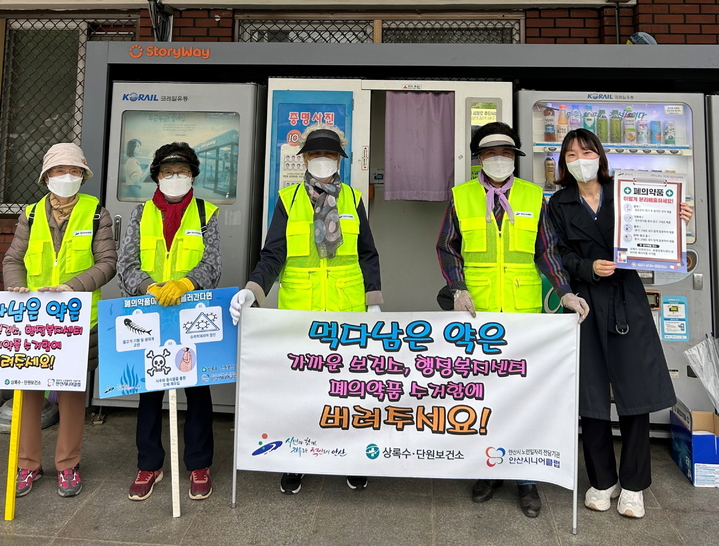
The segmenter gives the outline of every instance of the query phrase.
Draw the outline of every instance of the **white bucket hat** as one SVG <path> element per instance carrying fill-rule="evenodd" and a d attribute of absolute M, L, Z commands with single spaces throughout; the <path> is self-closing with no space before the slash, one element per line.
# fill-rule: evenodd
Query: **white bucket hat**
<path fill-rule="evenodd" d="M 89 168 L 85 157 L 80 147 L 73 143 L 59 143 L 50 147 L 44 156 L 42 170 L 37 182 L 41 185 L 45 185 L 45 176 L 48 170 L 53 167 L 62 165 L 78 167 L 84 169 L 83 179 L 83 183 L 93 176 L 92 172 Z"/>

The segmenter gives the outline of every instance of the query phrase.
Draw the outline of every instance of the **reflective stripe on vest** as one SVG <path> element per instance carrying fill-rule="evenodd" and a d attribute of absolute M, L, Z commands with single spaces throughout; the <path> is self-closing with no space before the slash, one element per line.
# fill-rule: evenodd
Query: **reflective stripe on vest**
<path fill-rule="evenodd" d="M 508 213 L 503 215 L 501 233 L 491 211 L 492 221 L 486 221 L 486 189 L 475 179 L 453 188 L 454 200 L 462 237 L 462 255 L 464 262 L 465 281 L 473 299 L 477 311 L 494 312 L 541 312 L 542 284 L 538 269 L 534 262 L 535 246 L 543 197 L 541 187 L 516 177 L 509 194 L 509 202 L 515 214 L 514 224 L 510 223 Z"/>
<path fill-rule="evenodd" d="M 143 213 L 140 223 L 140 255 L 141 269 L 147 273 L 155 282 L 162 282 L 181 279 L 200 263 L 205 250 L 202 229 L 196 200 L 194 196 L 184 213 L 179 227 L 174 237 L 170 250 L 167 251 L 163 230 L 163 224 L 162 213 L 152 201 L 147 201 L 144 205 Z M 219 208 L 205 200 L 206 216 L 208 221 Z"/>
<path fill-rule="evenodd" d="M 99 202 L 96 197 L 78 193 L 78 201 L 72 210 L 65 229 L 59 252 L 55 252 L 52 236 L 46 211 L 47 194 L 37 203 L 26 207 L 26 215 L 29 219 L 32 210 L 36 210 L 29 236 L 27 250 L 24 257 L 24 262 L 27 274 L 26 280 L 28 289 L 33 290 L 46 286 L 55 286 L 66 282 L 94 265 L 95 261 L 92 247 L 93 239 L 93 218 Z M 97 324 L 97 303 L 100 298 L 100 289 L 92 292 L 91 328 Z"/>
<path fill-rule="evenodd" d="M 320 258 L 314 241 L 313 212 L 311 201 L 303 184 L 296 184 L 280 190 L 279 195 L 288 214 L 286 233 L 287 249 L 286 263 L 280 275 L 279 308 L 283 309 L 329 311 L 366 311 L 364 281 L 358 258 L 359 219 L 357 209 L 362 193 L 343 183 L 339 194 L 338 207 L 343 243 L 338 248 L 334 259 Z"/>

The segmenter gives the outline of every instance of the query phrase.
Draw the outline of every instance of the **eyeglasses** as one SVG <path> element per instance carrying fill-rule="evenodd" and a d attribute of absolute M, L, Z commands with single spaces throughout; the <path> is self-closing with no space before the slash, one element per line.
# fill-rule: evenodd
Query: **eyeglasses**
<path fill-rule="evenodd" d="M 83 169 L 78 167 L 68 166 L 55 166 L 48 170 L 48 176 L 60 176 L 68 173 L 74 176 L 83 176 Z"/>
<path fill-rule="evenodd" d="M 183 176 L 191 176 L 192 172 L 188 169 L 180 169 L 178 170 L 164 169 L 159 172 L 161 178 L 166 178 L 171 177 L 176 174 Z"/>

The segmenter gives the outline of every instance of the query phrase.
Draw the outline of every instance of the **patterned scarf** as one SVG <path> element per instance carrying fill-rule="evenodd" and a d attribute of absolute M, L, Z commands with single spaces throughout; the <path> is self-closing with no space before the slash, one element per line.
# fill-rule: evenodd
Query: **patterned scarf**
<path fill-rule="evenodd" d="M 514 179 L 514 175 L 510 175 L 501 188 L 496 188 L 489 180 L 484 173 L 480 171 L 479 182 L 486 190 L 486 218 L 487 222 L 491 222 L 493 218 L 493 212 L 495 204 L 494 200 L 495 195 L 498 197 L 499 203 L 504 210 L 509 216 L 510 223 L 514 223 L 514 213 L 505 194 L 512 187 Z"/>
<path fill-rule="evenodd" d="M 334 174 L 332 180 L 328 183 L 319 182 L 312 177 L 309 172 L 305 172 L 304 184 L 313 208 L 314 239 L 320 258 L 333 258 L 338 247 L 342 245 L 343 241 L 338 211 L 338 200 L 341 187 L 341 180 L 338 174 Z"/>
<path fill-rule="evenodd" d="M 152 201 L 162 213 L 163 219 L 163 233 L 166 244 L 166 248 L 169 252 L 176 233 L 179 228 L 184 212 L 189 205 L 193 197 L 193 188 L 184 196 L 182 200 L 176 203 L 169 203 L 158 187 L 153 196 Z"/>
<path fill-rule="evenodd" d="M 74 207 L 79 202 L 79 196 L 76 194 L 70 198 L 70 201 L 64 204 L 60 204 L 60 202 L 54 194 L 50 193 L 49 198 L 52 214 L 58 226 L 68 219 Z"/>

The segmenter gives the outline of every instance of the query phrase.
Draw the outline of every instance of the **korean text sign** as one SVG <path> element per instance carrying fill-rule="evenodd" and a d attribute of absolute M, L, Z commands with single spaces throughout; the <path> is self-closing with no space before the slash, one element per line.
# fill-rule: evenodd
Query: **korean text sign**
<path fill-rule="evenodd" d="M 159 306 L 153 296 L 145 296 L 101 301 L 99 307 L 99 394 L 103 398 L 153 391 L 234 382 L 236 378 L 237 332 L 229 314 L 229 303 L 237 288 L 192 291 L 182 296 L 180 305 L 165 307 Z"/>
<path fill-rule="evenodd" d="M 652 173 L 636 171 L 624 171 L 616 174 L 615 197 L 615 231 L 614 256 L 617 267 L 627 269 L 680 272 L 687 272 L 685 226 L 679 215 L 680 207 L 684 197 L 684 175 L 673 173 Z"/>
<path fill-rule="evenodd" d="M 32 292 L 23 294 L 15 292 L 0 292 L 0 382 L 5 389 L 32 390 L 84 391 L 86 386 L 92 294 L 80 292 Z"/>
<path fill-rule="evenodd" d="M 249 308 L 242 311 L 236 467 L 240 469 L 297 473 L 452 478 L 536 479 L 572 489 L 575 469 L 577 405 L 576 392 L 579 329 L 575 315 L 506 314 L 479 313 L 475 320 L 465 313 L 320 313 Z"/>

